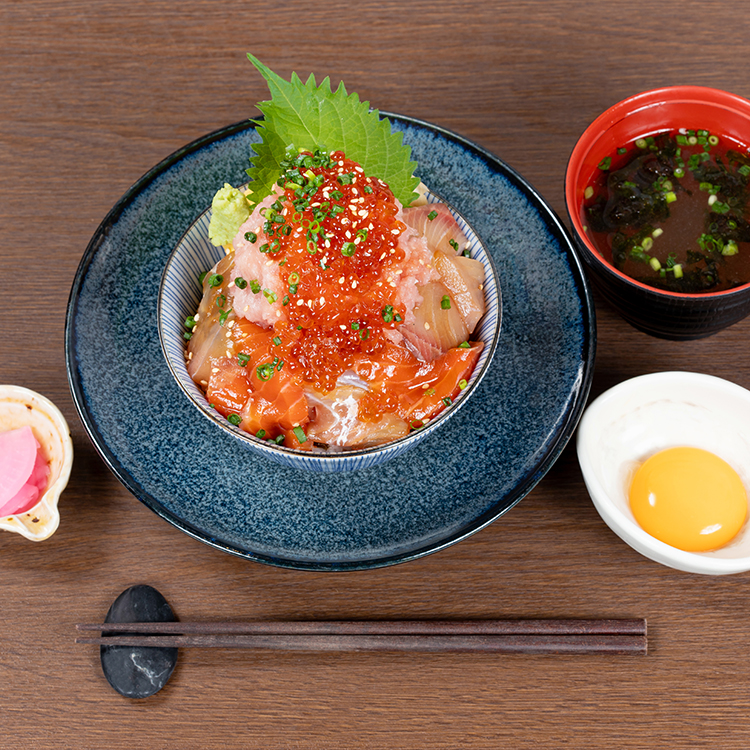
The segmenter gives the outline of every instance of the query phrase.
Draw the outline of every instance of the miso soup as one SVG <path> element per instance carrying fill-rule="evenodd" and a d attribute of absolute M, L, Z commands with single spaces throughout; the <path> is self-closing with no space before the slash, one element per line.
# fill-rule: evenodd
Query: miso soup
<path fill-rule="evenodd" d="M 750 282 L 750 216 L 748 212 L 750 173 L 750 156 L 745 146 L 707 131 L 681 129 L 638 139 L 621 147 L 601 161 L 597 176 L 586 190 L 582 218 L 588 235 L 604 258 L 633 279 L 653 287 L 681 293 L 703 293 L 727 290 Z"/>

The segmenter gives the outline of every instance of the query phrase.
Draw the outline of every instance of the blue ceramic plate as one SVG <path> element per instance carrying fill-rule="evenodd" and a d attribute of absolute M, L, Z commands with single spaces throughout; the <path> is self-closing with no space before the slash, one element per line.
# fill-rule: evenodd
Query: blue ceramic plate
<path fill-rule="evenodd" d="M 518 174 L 487 152 L 456 135 L 426 123 L 396 115 L 387 115 L 412 149 L 422 180 L 465 216 L 495 260 L 503 299 L 503 322 L 497 353 L 476 394 L 454 418 L 408 453 L 381 466 L 343 474 L 312 474 L 279 465 L 253 454 L 195 410 L 172 377 L 161 350 L 157 327 L 157 301 L 163 268 L 183 234 L 210 203 L 216 188 L 227 182 L 243 184 L 252 144 L 259 140 L 251 122 L 243 122 L 199 139 L 161 162 L 131 188 L 104 219 L 85 252 L 72 287 L 66 322 L 66 360 L 72 394 L 84 425 L 102 457 L 122 483 L 143 503 L 186 533 L 224 551 L 269 564 L 307 570 L 347 570 L 373 568 L 414 559 L 461 540 L 501 516 L 530 491 L 552 465 L 571 437 L 586 401 L 594 365 L 595 323 L 591 296 L 569 238 L 557 217 Z"/>

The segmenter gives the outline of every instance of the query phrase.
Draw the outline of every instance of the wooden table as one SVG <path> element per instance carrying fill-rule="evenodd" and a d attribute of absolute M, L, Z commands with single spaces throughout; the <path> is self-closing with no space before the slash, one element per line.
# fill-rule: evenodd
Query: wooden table
<path fill-rule="evenodd" d="M 479 143 L 521 172 L 564 219 L 563 176 L 569 152 L 585 126 L 606 107 L 638 91 L 669 84 L 713 85 L 750 97 L 746 22 L 734 4 L 574 3 L 569 0 L 402 2 L 267 3 L 151 2 L 3 1 L 0 5 L 0 274 L 3 290 L 0 380 L 37 390 L 58 404 L 69 421 L 75 446 L 73 474 L 61 502 L 61 527 L 50 540 L 37 544 L 8 533 L 0 534 L 0 744 L 3 748 L 114 747 L 373 748 L 742 748 L 750 745 L 748 576 L 700 577 L 669 570 L 638 555 L 607 529 L 588 498 L 571 444 L 533 492 L 499 522 L 443 552 L 403 565 L 363 573 L 312 574 L 261 566 L 218 552 L 171 527 L 134 499 L 107 470 L 84 432 L 71 400 L 64 368 L 63 331 L 69 288 L 88 240 L 111 206 L 145 171 L 185 142 L 251 115 L 267 89 L 244 57 L 251 50 L 280 74 L 329 75 L 381 108 L 434 122 Z M 144 701 L 130 701 L 113 692 L 101 674 L 97 648 L 74 645 L 74 623 L 100 619 L 118 592 L 139 581 L 157 586 L 183 619 L 648 617 L 651 649 L 647 657 L 272 653 L 186 650 L 167 689 Z M 750 318 L 707 340 L 673 344 L 638 333 L 597 298 L 598 348 L 592 396 L 631 376 L 672 368 L 706 372 L 750 388 Z"/>

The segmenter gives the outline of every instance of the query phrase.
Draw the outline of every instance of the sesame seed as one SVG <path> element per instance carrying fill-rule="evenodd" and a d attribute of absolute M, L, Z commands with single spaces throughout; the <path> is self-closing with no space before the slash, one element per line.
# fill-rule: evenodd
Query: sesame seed
<path fill-rule="evenodd" d="M 195 321 L 198 321 L 200 319 L 200 315 L 201 314 L 197 313 L 193 316 Z"/>
<path fill-rule="evenodd" d="M 213 367 L 215 368 L 212 368 L 211 372 L 214 373 L 214 374 L 219 372 L 219 368 L 217 367 Z"/>
<path fill-rule="evenodd" d="M 426 330 L 430 330 L 430 326 L 428 322 L 426 322 L 425 321 L 424 326 Z"/>
<path fill-rule="evenodd" d="M 381 261 L 386 257 L 386 253 L 384 252 L 383 252 L 380 257 L 379 260 Z"/>
<path fill-rule="evenodd" d="M 321 307 L 323 304 L 324 306 L 326 301 L 324 296 L 322 296 L 320 297 L 320 301 Z"/>
<path fill-rule="evenodd" d="M 343 284 L 345 281 L 345 277 L 343 276 L 339 278 L 338 282 L 339 284 Z"/>
<path fill-rule="evenodd" d="M 298 305 L 296 306 L 302 306 L 304 304 L 304 300 L 303 299 L 299 299 L 296 304 Z"/>
<path fill-rule="evenodd" d="M 355 171 L 357 171 L 361 173 L 364 173 L 364 171 L 362 167 L 360 166 L 355 166 Z"/>

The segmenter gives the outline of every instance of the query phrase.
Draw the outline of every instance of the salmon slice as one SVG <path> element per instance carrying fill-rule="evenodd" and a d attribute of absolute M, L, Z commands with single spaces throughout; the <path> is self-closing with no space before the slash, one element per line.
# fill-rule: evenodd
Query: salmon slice
<path fill-rule="evenodd" d="M 463 251 L 468 241 L 453 215 L 445 204 L 437 203 L 403 208 L 403 221 L 425 238 L 432 251 L 439 251 L 448 255 L 455 255 Z M 456 245 L 451 245 L 451 239 Z M 430 219 L 431 214 L 435 217 Z"/>
<path fill-rule="evenodd" d="M 291 430 L 308 422 L 309 409 L 306 397 L 301 387 L 294 379 L 289 372 L 276 364 L 269 354 L 264 354 L 252 356 L 247 366 L 252 390 L 241 413 L 242 419 L 241 427 L 252 434 L 256 434 L 262 429 L 268 437 L 274 437 L 284 430 Z"/>
<path fill-rule="evenodd" d="M 246 369 L 227 358 L 221 358 L 213 361 L 206 392 L 206 398 L 216 411 L 226 417 L 232 413 L 238 414 L 242 411 L 249 396 L 251 388 Z"/>

